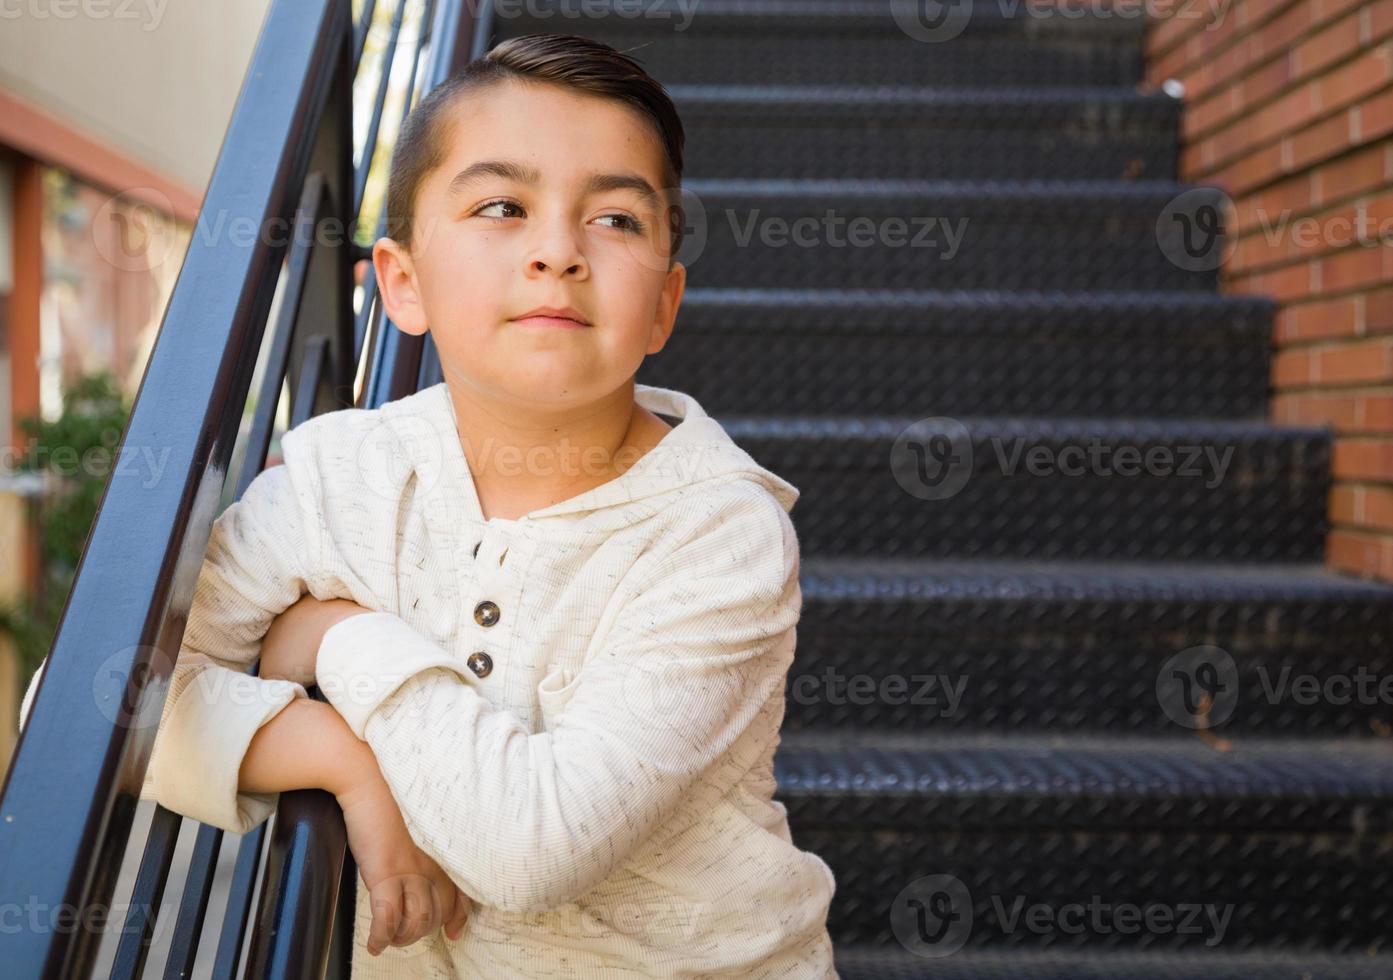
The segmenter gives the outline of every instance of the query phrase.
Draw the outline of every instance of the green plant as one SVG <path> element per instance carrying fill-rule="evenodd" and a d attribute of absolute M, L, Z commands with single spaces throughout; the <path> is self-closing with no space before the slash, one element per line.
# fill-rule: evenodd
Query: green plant
<path fill-rule="evenodd" d="M 21 462 L 15 468 L 20 472 L 43 473 L 46 487 L 40 498 L 38 524 L 41 576 L 40 588 L 17 603 L 0 606 L 0 631 L 12 636 L 18 661 L 19 691 L 24 692 L 33 673 L 49 652 L 92 523 L 116 457 L 117 448 L 130 411 L 113 375 L 106 371 L 85 376 L 65 389 L 63 413 L 52 422 L 29 416 L 18 421 L 28 440 Z"/>

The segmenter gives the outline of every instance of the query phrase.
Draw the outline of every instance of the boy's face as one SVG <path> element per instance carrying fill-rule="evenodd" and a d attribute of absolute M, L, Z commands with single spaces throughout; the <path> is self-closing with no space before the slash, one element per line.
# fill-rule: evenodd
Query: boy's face
<path fill-rule="evenodd" d="M 383 302 L 394 322 L 409 334 L 432 333 L 447 380 L 476 389 L 481 395 L 526 409 L 563 409 L 596 401 L 616 391 L 634 375 L 645 355 L 661 350 L 671 332 L 684 287 L 686 269 L 678 262 L 668 269 L 669 225 L 663 203 L 662 145 L 638 111 L 588 94 L 573 94 L 552 85 L 508 81 L 462 97 L 452 109 L 445 135 L 443 162 L 426 176 L 418 188 L 411 250 L 385 237 L 377 242 L 372 255 Z M 591 325 L 569 328 L 514 321 L 538 306 L 575 308 Z M 587 188 L 594 176 L 640 177 L 660 196 L 653 200 L 631 187 Z M 486 162 L 503 162 L 535 173 L 536 183 L 477 167 Z M 455 178 L 473 167 L 473 177 Z"/>

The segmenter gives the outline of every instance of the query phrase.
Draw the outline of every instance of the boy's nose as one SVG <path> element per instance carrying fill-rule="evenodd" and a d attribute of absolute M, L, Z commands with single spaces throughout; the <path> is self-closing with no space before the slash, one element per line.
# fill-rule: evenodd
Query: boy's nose
<path fill-rule="evenodd" d="M 549 267 L 547 263 L 539 259 L 534 261 L 533 265 L 536 271 L 541 272 L 547 271 Z M 566 273 L 578 272 L 583 264 L 577 261 L 566 268 Z"/>

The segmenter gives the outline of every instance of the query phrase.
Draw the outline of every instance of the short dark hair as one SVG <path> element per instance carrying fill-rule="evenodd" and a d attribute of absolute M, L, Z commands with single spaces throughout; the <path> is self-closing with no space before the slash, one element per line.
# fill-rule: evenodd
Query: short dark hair
<path fill-rule="evenodd" d="M 680 193 L 685 138 L 682 123 L 667 91 L 632 58 L 603 42 L 569 34 L 550 33 L 528 35 L 503 41 L 481 57 L 466 64 L 420 100 L 403 122 L 392 156 L 387 192 L 387 236 L 407 247 L 411 246 L 415 203 L 421 181 L 445 159 L 444 136 L 448 111 L 462 95 L 510 79 L 545 82 L 611 99 L 636 108 L 650 120 L 664 150 L 663 187 L 658 190 L 666 196 L 666 215 L 670 223 L 671 255 L 675 256 L 681 244 L 683 221 Z"/>

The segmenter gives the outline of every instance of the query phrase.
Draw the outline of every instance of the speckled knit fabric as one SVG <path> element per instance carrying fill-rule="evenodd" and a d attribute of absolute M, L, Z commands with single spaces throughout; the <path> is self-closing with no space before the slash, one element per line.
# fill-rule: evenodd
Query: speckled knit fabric
<path fill-rule="evenodd" d="M 793 845 L 772 769 L 801 604 L 798 543 L 789 514 L 799 490 L 754 462 L 689 394 L 636 384 L 637 403 L 681 422 L 619 478 L 519 519 L 483 518 L 444 382 L 373 410 L 349 409 L 313 418 L 282 437 L 285 465 L 265 470 L 215 522 L 142 797 L 233 833 L 244 833 L 274 811 L 276 796 L 237 793 L 237 772 L 254 731 L 305 689 L 298 684 L 242 676 L 273 618 L 302 595 L 350 598 L 376 612 L 344 620 L 327 633 L 317 661 L 319 686 L 378 759 L 414 838 L 478 904 L 456 942 L 439 933 L 410 947 L 367 955 L 368 893 L 359 878 L 353 978 L 836 978 L 825 917 L 836 882 L 822 859 Z"/>

